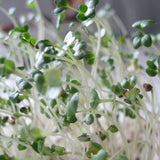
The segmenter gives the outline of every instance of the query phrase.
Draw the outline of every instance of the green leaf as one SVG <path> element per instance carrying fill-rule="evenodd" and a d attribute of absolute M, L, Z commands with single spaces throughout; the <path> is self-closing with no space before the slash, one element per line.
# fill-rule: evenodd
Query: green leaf
<path fill-rule="evenodd" d="M 19 148 L 17 149 L 21 151 L 27 149 L 27 147 L 21 144 L 18 144 L 17 148 Z"/>
<path fill-rule="evenodd" d="M 134 36 L 133 43 L 133 47 L 136 49 L 140 47 L 141 45 L 141 36 L 136 36 L 135 38 Z"/>
<path fill-rule="evenodd" d="M 48 146 L 44 146 L 42 149 L 41 154 L 45 156 L 50 156 L 55 154 L 53 153 L 52 153 L 50 148 Z"/>
<path fill-rule="evenodd" d="M 81 134 L 83 135 L 78 136 L 78 140 L 82 142 L 86 142 L 90 141 L 90 139 L 89 135 L 88 135 L 85 133 Z"/>
<path fill-rule="evenodd" d="M 14 62 L 10 60 L 6 60 L 4 63 L 4 72 L 6 76 L 14 72 L 15 70 L 15 66 Z"/>
<path fill-rule="evenodd" d="M 97 154 L 99 150 L 103 149 L 101 148 L 103 147 L 99 144 L 95 142 L 91 142 L 91 146 L 90 147 L 86 153 L 86 156 L 89 158 L 91 158 L 91 154 Z"/>
<path fill-rule="evenodd" d="M 129 97 L 133 96 L 134 95 L 138 95 L 140 92 L 141 91 L 137 88 L 132 88 L 132 89 L 126 92 L 125 95 Z"/>
<path fill-rule="evenodd" d="M 157 70 L 157 66 L 155 65 L 153 61 L 149 61 L 148 59 L 147 64 L 147 65 L 150 69 L 155 70 Z"/>
<path fill-rule="evenodd" d="M 132 110 L 128 108 L 126 108 L 125 111 L 125 116 L 127 116 L 131 118 L 131 119 L 135 119 L 136 117 L 136 116 Z M 134 110 L 135 110 L 135 107 L 134 106 L 130 107 Z"/>
<path fill-rule="evenodd" d="M 112 58 L 109 56 L 103 56 L 101 59 L 101 61 L 105 64 L 109 71 L 115 70 L 113 69 L 115 68 L 113 64 L 114 64 L 114 62 L 113 58 Z"/>
<path fill-rule="evenodd" d="M 27 9 L 28 8 L 34 10 L 36 10 L 36 4 L 34 0 L 27 0 L 25 5 Z"/>
<path fill-rule="evenodd" d="M 6 154 L 5 152 L 3 155 L 0 155 L 0 160 L 18 160 L 14 157 L 10 157 L 12 156 Z"/>
<path fill-rule="evenodd" d="M 45 110 L 42 106 L 40 106 L 40 110 L 41 114 L 44 114 L 49 120 L 50 118 L 50 116 Z"/>
<path fill-rule="evenodd" d="M 113 133 L 114 133 L 118 132 L 118 128 L 114 125 L 110 125 L 108 129 L 110 131 Z"/>
<path fill-rule="evenodd" d="M 35 139 L 42 136 L 42 133 L 40 129 L 38 128 L 32 128 L 30 131 L 31 136 Z"/>
<path fill-rule="evenodd" d="M 52 68 L 46 71 L 44 77 L 45 75 L 45 79 L 48 85 L 51 86 L 59 86 L 61 83 L 61 71 L 59 69 L 55 68 Z"/>
<path fill-rule="evenodd" d="M 107 153 L 106 152 L 104 149 L 101 149 L 101 151 L 100 149 L 96 155 L 91 154 L 91 159 L 94 160 L 106 160 Z"/>
<path fill-rule="evenodd" d="M 34 150 L 39 153 L 41 153 L 43 149 L 44 145 L 45 137 L 38 137 L 40 138 L 36 138 L 36 139 L 31 145 Z"/>
<path fill-rule="evenodd" d="M 29 26 L 27 25 L 23 25 L 25 26 L 19 26 L 14 29 L 15 32 L 28 32 L 29 28 Z"/>
<path fill-rule="evenodd" d="M 74 33 L 76 39 L 81 40 L 81 33 L 77 31 L 77 32 Z"/>
<path fill-rule="evenodd" d="M 57 103 L 56 99 L 51 99 L 50 104 L 50 105 L 53 109 L 54 107 Z"/>
<path fill-rule="evenodd" d="M 85 14 L 83 15 L 88 18 L 93 18 L 95 15 L 95 9 L 96 8 L 92 7 L 89 6 Z"/>
<path fill-rule="evenodd" d="M 18 118 L 22 116 L 20 113 L 16 112 L 15 111 L 14 115 L 17 119 Z"/>
<path fill-rule="evenodd" d="M 88 125 L 92 124 L 94 121 L 94 116 L 91 114 L 87 114 L 84 120 L 83 121 Z"/>
<path fill-rule="evenodd" d="M 150 20 L 141 20 L 139 21 L 138 21 L 132 24 L 132 27 L 134 28 L 141 29 L 139 30 L 143 29 L 148 26 L 152 24 L 155 24 L 157 22 Z"/>
<path fill-rule="evenodd" d="M 35 69 L 31 71 L 32 78 L 35 80 L 35 75 L 38 74 L 43 75 L 43 72 L 39 71 L 41 70 Z"/>
<path fill-rule="evenodd" d="M 19 89 L 22 90 L 31 89 L 32 87 L 32 85 L 23 79 L 21 79 L 23 78 L 19 79 L 16 83 Z"/>
<path fill-rule="evenodd" d="M 37 45 L 36 44 L 36 39 L 35 38 L 31 38 L 30 40 L 30 44 L 33 46 Z"/>
<path fill-rule="evenodd" d="M 77 113 L 79 99 L 79 95 L 80 94 L 76 93 L 71 97 L 70 101 L 67 103 L 66 109 L 67 108 L 66 114 L 68 115 L 66 116 L 73 117 L 71 116 L 75 115 L 76 111 Z"/>
<path fill-rule="evenodd" d="M 137 99 L 135 95 L 133 95 L 123 100 L 125 101 L 125 102 L 129 104 L 133 104 Z"/>
<path fill-rule="evenodd" d="M 125 155 L 121 154 L 120 155 L 117 160 L 128 160 L 128 159 Z"/>
<path fill-rule="evenodd" d="M 61 29 L 61 25 L 64 19 L 65 19 L 65 15 L 66 14 L 62 13 L 60 14 L 59 14 L 57 18 L 56 28 L 59 32 Z"/>
<path fill-rule="evenodd" d="M 86 51 L 85 54 L 84 59 L 87 65 L 93 65 L 95 60 L 95 54 L 91 51 Z"/>
<path fill-rule="evenodd" d="M 53 46 L 48 46 L 44 48 L 44 52 L 43 50 L 41 55 L 38 56 L 42 56 L 43 61 L 42 59 L 42 61 L 45 63 L 49 63 L 55 60 L 56 59 L 49 55 L 55 55 L 59 52 L 56 50 L 55 49 Z"/>
<path fill-rule="evenodd" d="M 38 91 L 42 94 L 45 94 L 47 90 L 47 85 L 46 80 L 44 76 L 45 75 L 37 74 L 34 76 L 34 79 L 36 83 L 36 87 Z"/>
<path fill-rule="evenodd" d="M 149 76 L 153 77 L 157 75 L 157 71 L 150 68 L 147 68 L 146 71 Z"/>
<path fill-rule="evenodd" d="M 107 48 L 109 44 L 109 43 L 111 40 L 113 36 L 112 34 L 108 35 L 110 36 L 104 37 L 105 38 L 101 40 L 101 45 Z"/>
<path fill-rule="evenodd" d="M 70 86 L 72 87 L 68 88 L 67 92 L 74 94 L 75 93 L 79 91 L 74 87 Z M 72 80 L 71 83 L 77 85 L 77 86 L 81 84 L 76 80 Z M 69 87 L 69 86 L 68 85 L 68 87 Z"/>
<path fill-rule="evenodd" d="M 123 93 L 123 89 L 120 83 L 117 83 L 117 85 L 113 85 L 111 89 L 113 93 L 117 95 L 121 95 Z"/>
<path fill-rule="evenodd" d="M 19 92 L 17 91 L 13 93 L 9 96 L 9 99 L 14 103 L 16 103 L 19 96 Z"/>
<path fill-rule="evenodd" d="M 87 44 L 86 46 L 86 42 L 82 41 L 83 42 L 79 42 L 75 43 L 74 47 L 73 48 L 74 52 L 75 50 L 74 57 L 75 59 L 79 60 L 83 58 L 84 58 L 85 54 L 84 49 L 85 51 Z"/>
<path fill-rule="evenodd" d="M 88 7 L 87 11 L 85 12 L 85 16 L 89 18 L 93 18 L 95 15 L 95 8 L 99 1 L 100 0 L 89 0 Z"/>
<path fill-rule="evenodd" d="M 22 35 L 22 38 L 28 42 L 30 42 L 31 38 L 30 34 L 28 32 L 24 32 Z"/>
<path fill-rule="evenodd" d="M 145 34 L 141 39 L 142 44 L 147 47 L 150 47 L 152 44 L 152 39 L 150 35 L 149 34 Z"/>
<path fill-rule="evenodd" d="M 90 93 L 90 104 L 91 108 L 96 109 L 99 103 L 100 103 L 99 98 L 99 97 L 96 90 L 93 88 L 91 88 Z"/>
<path fill-rule="evenodd" d="M 54 155 L 63 155 L 65 152 L 65 148 L 60 146 L 56 146 L 55 150 Z"/>
<path fill-rule="evenodd" d="M 37 41 L 36 47 L 35 45 L 36 49 L 41 49 L 39 50 L 44 51 L 45 47 L 52 46 L 51 42 L 48 40 L 42 40 L 38 42 Z"/>
<path fill-rule="evenodd" d="M 66 7 L 68 3 L 67 0 L 55 0 L 54 2 L 57 6 L 58 7 Z"/>
<path fill-rule="evenodd" d="M 86 21 L 84 20 L 88 19 L 85 15 L 86 10 L 87 12 L 88 7 L 86 5 L 82 4 L 80 5 L 79 6 L 79 10 L 80 10 L 76 17 L 77 17 L 77 20 L 82 21 Z"/>
<path fill-rule="evenodd" d="M 76 115 L 75 117 L 75 113 L 74 115 L 70 115 L 68 116 L 67 114 L 67 118 L 63 121 L 66 121 L 68 123 L 75 123 L 77 120 Z"/>
<path fill-rule="evenodd" d="M 57 15 L 62 13 L 67 9 L 64 7 L 58 7 L 56 8 L 51 12 L 55 15 Z"/>
<path fill-rule="evenodd" d="M 6 62 L 6 57 L 1 57 L 0 60 L 0 64 L 4 64 L 5 60 Z"/>
<path fill-rule="evenodd" d="M 126 89 L 130 89 L 134 87 L 136 85 L 137 81 L 137 80 L 136 76 L 132 76 L 132 77 L 129 78 L 131 79 L 125 79 L 123 80 L 121 86 L 122 84 L 122 87 Z"/>
<path fill-rule="evenodd" d="M 80 4 L 79 7 L 80 12 L 85 13 L 87 11 L 88 7 L 84 4 Z"/>
<path fill-rule="evenodd" d="M 78 19 L 76 20 L 83 21 L 84 21 L 88 19 L 83 12 L 79 12 L 81 13 L 78 13 L 76 17 Z"/>
<path fill-rule="evenodd" d="M 144 28 L 152 24 L 155 24 L 156 22 L 152 20 L 142 20 L 141 23 L 141 27 Z"/>
<path fill-rule="evenodd" d="M 16 67 L 16 68 L 23 71 L 24 69 L 25 71 L 25 67 L 23 66 L 20 66 Z"/>
<path fill-rule="evenodd" d="M 107 136 L 103 133 L 100 131 L 99 134 L 101 140 L 104 141 L 105 140 Z"/>
<path fill-rule="evenodd" d="M 130 82 L 128 79 L 124 79 L 122 82 L 122 84 L 121 84 L 123 88 L 128 89 L 132 88 L 131 87 Z"/>
<path fill-rule="evenodd" d="M 64 43 L 68 46 L 69 46 L 74 42 L 75 38 L 75 36 L 73 36 L 73 34 L 70 30 L 66 35 L 64 39 Z"/>
<path fill-rule="evenodd" d="M 132 76 L 130 79 L 130 84 L 132 89 L 136 84 L 137 82 L 137 77 L 136 76 Z"/>

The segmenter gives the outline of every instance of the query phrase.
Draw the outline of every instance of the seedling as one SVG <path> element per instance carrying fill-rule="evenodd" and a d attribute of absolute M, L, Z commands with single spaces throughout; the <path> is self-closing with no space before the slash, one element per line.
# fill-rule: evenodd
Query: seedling
<path fill-rule="evenodd" d="M 143 159 L 152 159 L 154 160 L 155 156 L 160 157 L 159 152 L 160 148 L 159 141 L 160 130 L 159 121 L 159 104 L 158 91 L 159 83 L 155 83 L 160 75 L 160 53 L 158 49 L 159 35 L 153 35 L 150 33 L 145 33 L 145 28 L 156 22 L 149 20 L 142 20 L 134 23 L 132 27 L 139 30 L 140 34 L 134 37 L 133 44 L 128 36 L 116 37 L 112 31 L 110 20 L 119 27 L 121 25 L 120 21 L 111 8 L 105 7 L 97 14 L 96 7 L 99 0 L 90 0 L 85 4 L 80 4 L 78 8 L 74 8 L 70 6 L 67 0 L 54 0 L 56 7 L 52 13 L 57 16 L 56 30 L 61 31 L 65 17 L 64 11 L 71 10 L 76 12 L 77 22 L 72 22 L 63 38 L 52 34 L 56 29 L 48 29 L 53 25 L 48 23 L 42 15 L 36 0 L 27 0 L 26 7 L 31 9 L 33 13 L 32 20 L 22 25 L 14 19 L 14 12 L 13 7 L 9 13 L 0 7 L 1 10 L 8 15 L 15 26 L 8 34 L 4 32 L 0 33 L 0 39 L 1 43 L 6 45 L 10 55 L 0 57 L 0 88 L 1 92 L 0 99 L 0 159 L 11 160 L 31 159 L 36 160 L 59 159 L 68 160 L 129 160 L 139 156 Z M 142 46 L 145 47 L 150 47 L 154 49 L 154 55 L 151 57 L 145 57 L 146 63 L 142 63 L 143 59 L 139 58 L 139 54 L 145 54 L 137 49 Z M 30 30 L 30 22 L 36 26 L 38 31 L 38 36 L 35 38 Z M 45 30 L 51 37 L 46 37 L 44 29 L 44 22 L 51 26 Z M 123 34 L 124 28 L 118 28 Z M 43 39 L 39 39 L 42 35 Z M 17 58 L 22 59 L 17 61 Z"/>

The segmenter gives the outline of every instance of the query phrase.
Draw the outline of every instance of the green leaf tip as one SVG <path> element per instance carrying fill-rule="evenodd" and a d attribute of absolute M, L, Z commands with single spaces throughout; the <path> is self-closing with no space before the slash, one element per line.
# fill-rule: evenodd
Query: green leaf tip
<path fill-rule="evenodd" d="M 138 21 L 132 24 L 133 29 L 134 28 L 138 28 L 137 29 L 141 30 L 148 26 L 152 24 L 155 24 L 156 22 L 152 20 L 141 20 L 139 21 Z"/>
<path fill-rule="evenodd" d="M 101 151 L 100 149 L 96 155 L 91 154 L 91 159 L 94 160 L 106 160 L 107 153 L 106 152 L 104 149 L 101 149 Z"/>

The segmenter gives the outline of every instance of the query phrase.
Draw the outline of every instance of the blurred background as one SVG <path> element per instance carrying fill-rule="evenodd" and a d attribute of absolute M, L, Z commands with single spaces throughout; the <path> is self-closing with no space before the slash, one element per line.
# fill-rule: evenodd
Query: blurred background
<path fill-rule="evenodd" d="M 149 19 L 154 20 L 158 23 L 156 25 L 152 25 L 152 27 L 148 29 L 153 33 L 157 33 L 160 32 L 160 11 L 159 7 L 160 5 L 160 0 L 99 0 L 99 5 L 98 3 L 97 9 L 105 5 L 103 4 L 109 3 L 111 6 L 115 11 L 125 25 L 128 31 L 132 33 L 133 29 L 131 26 L 135 21 L 145 19 Z M 17 17 L 24 14 L 28 12 L 28 10 L 24 7 L 25 5 L 25 1 L 27 0 L 1 0 L 0 5 L 2 7 L 3 7 L 8 10 L 11 6 L 17 7 L 16 8 L 15 16 Z M 53 22 L 53 26 L 55 24 L 54 21 L 54 17 L 51 13 L 53 7 L 52 3 L 53 4 L 52 0 L 38 0 L 38 2 L 42 11 L 45 16 Z M 6 27 L 10 24 L 10 20 L 1 12 L 0 13 L 0 27 Z M 76 0 L 72 2 L 74 3 L 78 1 Z"/>

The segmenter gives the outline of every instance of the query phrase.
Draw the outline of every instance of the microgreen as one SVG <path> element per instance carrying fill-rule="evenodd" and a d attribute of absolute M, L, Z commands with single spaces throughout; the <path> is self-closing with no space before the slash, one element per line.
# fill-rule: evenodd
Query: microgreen
<path fill-rule="evenodd" d="M 91 94 L 90 101 L 90 106 L 94 109 L 96 109 L 98 105 L 100 102 L 99 103 L 99 98 L 98 94 L 94 88 L 93 87 L 90 91 L 90 96 Z"/>
<path fill-rule="evenodd" d="M 90 141 L 90 139 L 89 135 L 88 135 L 85 133 L 81 134 L 83 135 L 78 136 L 78 140 L 82 142 L 86 142 Z"/>
<path fill-rule="evenodd" d="M 115 133 L 119 130 L 118 129 L 115 125 L 110 125 L 108 129 L 110 131 L 113 133 Z"/>
<path fill-rule="evenodd" d="M 88 125 L 92 124 L 94 121 L 94 116 L 92 114 L 88 114 L 88 116 L 87 114 L 84 120 L 84 122 Z"/>
<path fill-rule="evenodd" d="M 91 158 L 93 159 L 91 160 L 105 160 L 106 159 L 106 155 L 107 155 L 105 150 L 103 149 L 102 149 L 95 155 L 92 154 Z"/>
<path fill-rule="evenodd" d="M 94 155 L 98 153 L 98 150 L 99 152 L 102 148 L 103 147 L 99 144 L 95 142 L 91 142 L 91 144 L 86 154 L 88 158 L 91 158 L 91 155 L 93 157 L 92 153 L 93 155 L 94 153 Z"/>
<path fill-rule="evenodd" d="M 141 29 L 140 30 L 145 28 L 146 27 L 152 25 L 150 24 L 155 24 L 156 22 L 152 20 L 142 20 L 138 21 L 132 24 L 132 27 L 137 29 Z"/>
<path fill-rule="evenodd" d="M 23 17 L 18 21 L 14 19 L 14 8 L 11 8 L 7 14 L 15 26 L 8 34 L 0 31 L 0 42 L 6 49 L 1 51 L 4 56 L 0 56 L 0 159 L 8 160 L 33 159 L 61 159 L 66 160 L 70 159 L 103 160 L 109 159 L 126 160 L 141 156 L 141 159 L 153 159 L 159 155 L 160 146 L 158 142 L 160 133 L 159 118 L 160 113 L 159 108 L 159 98 L 160 56 L 159 46 L 160 38 L 159 34 L 146 33 L 145 28 L 156 22 L 149 20 L 139 20 L 131 26 L 140 32 L 131 38 L 130 35 L 126 36 L 125 30 L 119 19 L 110 7 L 106 6 L 96 14 L 96 7 L 99 0 L 89 0 L 84 4 L 79 4 L 76 9 L 66 0 L 54 0 L 56 8 L 53 10 L 53 14 L 58 17 L 53 30 L 53 25 L 48 22 L 41 12 L 37 0 L 26 0 L 26 7 L 32 11 L 32 18 Z M 56 29 L 59 31 L 63 28 L 62 25 L 67 23 L 65 15 L 71 11 L 76 13 L 77 21 L 71 22 L 61 36 L 55 33 Z M 113 23 L 120 30 L 121 36 L 115 36 Z M 38 34 L 32 32 L 32 25 L 36 28 Z M 149 55 L 143 53 L 143 47 L 151 47 L 144 49 Z"/>

